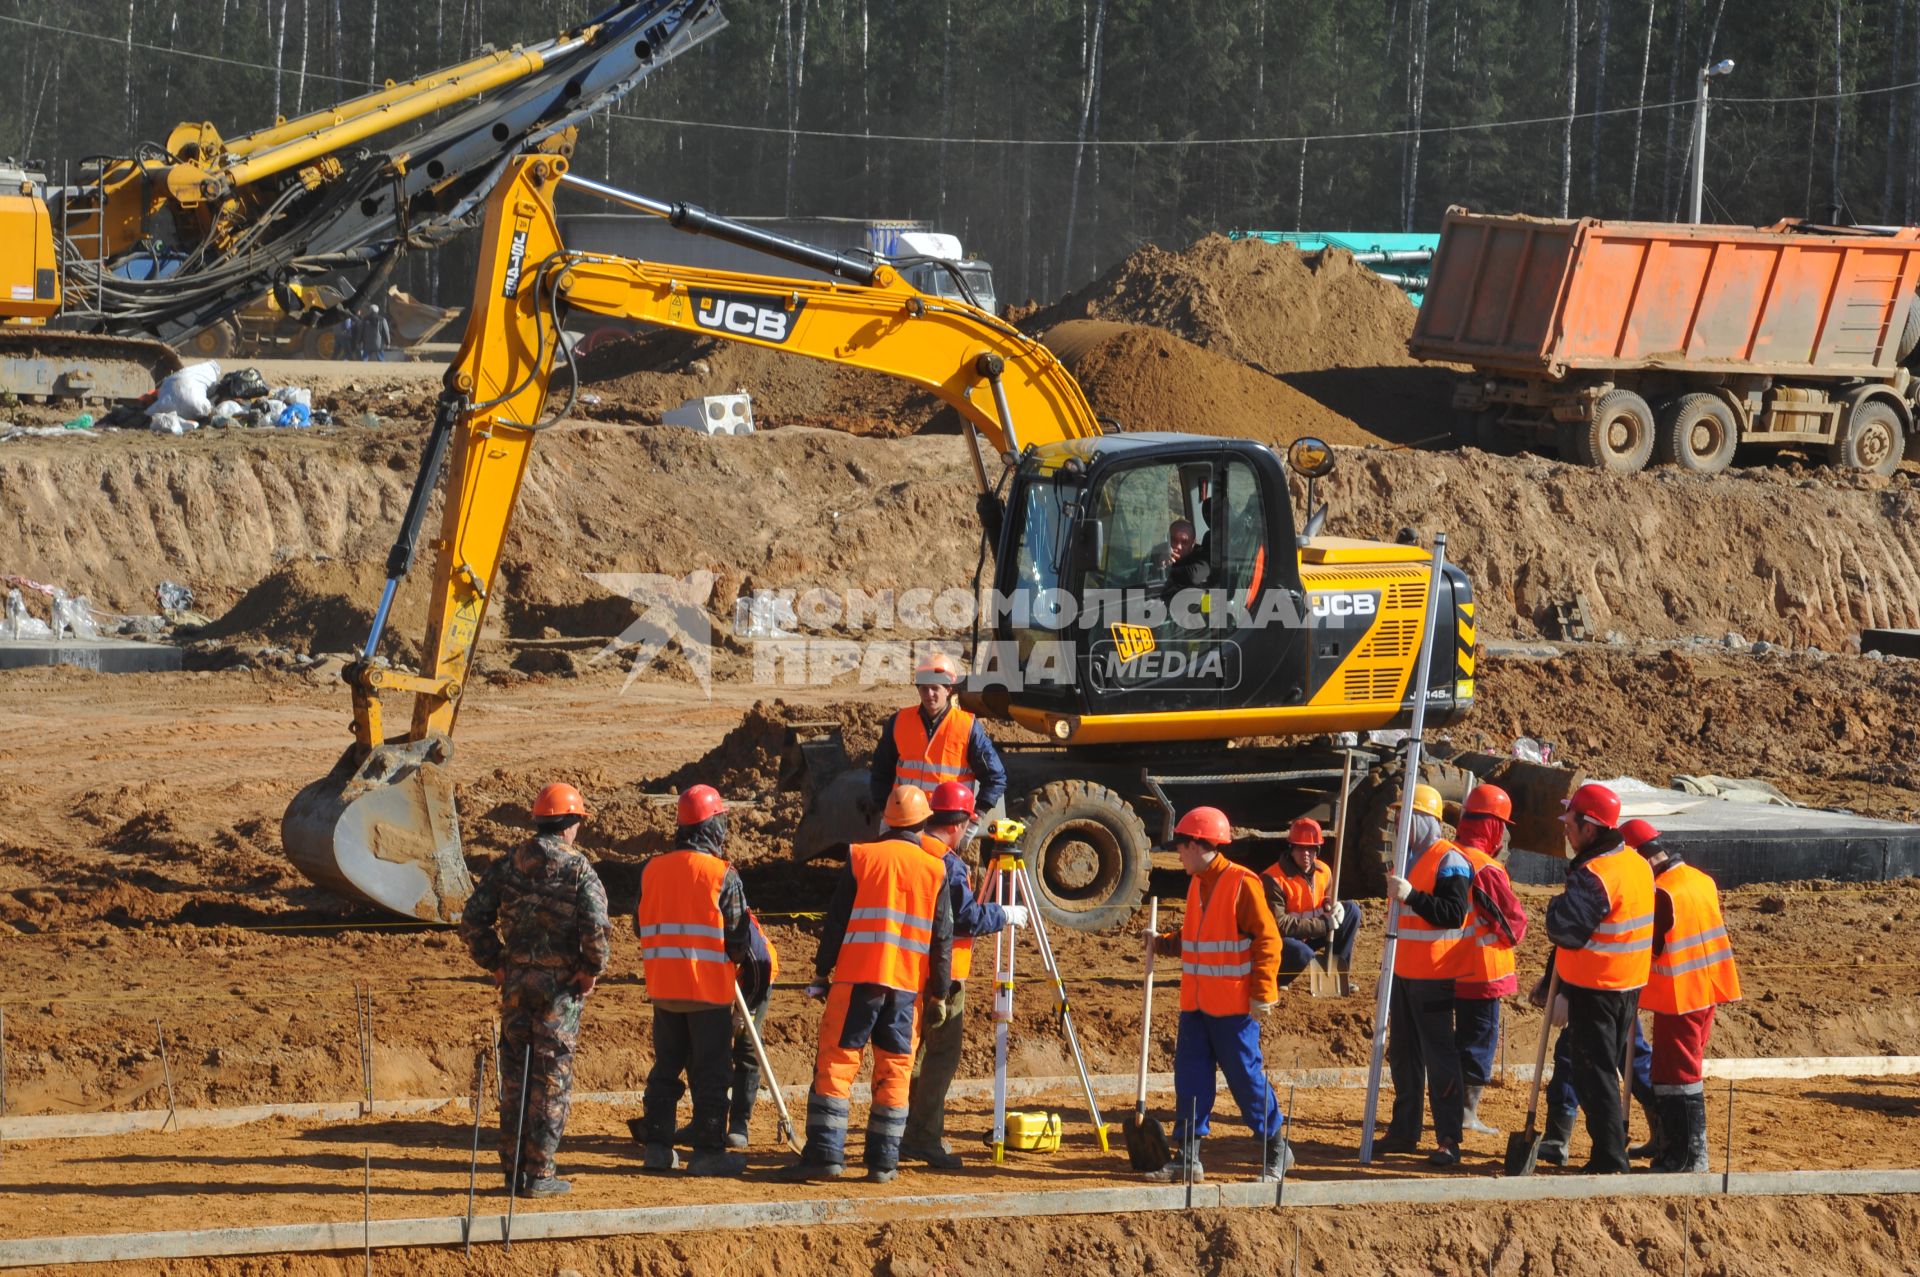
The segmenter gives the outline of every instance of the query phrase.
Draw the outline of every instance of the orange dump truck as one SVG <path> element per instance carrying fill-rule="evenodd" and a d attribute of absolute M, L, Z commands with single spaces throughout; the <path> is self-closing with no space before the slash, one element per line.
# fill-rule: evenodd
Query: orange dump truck
<path fill-rule="evenodd" d="M 1920 461 L 1920 432 L 1914 429 L 1917 381 L 1904 365 L 1920 345 L 1920 228 L 1885 230 L 1821 227 L 1791 221 L 1761 228 L 1478 215 L 1456 208 L 1448 210 L 1427 293 L 1408 349 L 1417 358 L 1472 366 L 1455 390 L 1456 433 L 1463 442 L 1497 451 L 1528 445 L 1556 449 L 1565 460 L 1629 473 L 1656 459 L 1706 474 L 1725 469 L 1740 444 L 1797 446 L 1842 466 L 1891 474 L 1911 446 Z"/>

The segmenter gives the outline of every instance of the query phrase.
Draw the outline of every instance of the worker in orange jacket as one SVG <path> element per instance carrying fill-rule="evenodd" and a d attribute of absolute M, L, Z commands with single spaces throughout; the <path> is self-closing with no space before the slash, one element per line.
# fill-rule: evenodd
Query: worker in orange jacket
<path fill-rule="evenodd" d="M 979 719 L 956 703 L 955 694 L 962 678 L 959 664 L 951 657 L 936 650 L 917 662 L 914 679 L 920 703 L 899 710 L 878 740 L 868 770 L 873 806 L 880 808 L 896 784 L 913 784 L 930 796 L 939 785 L 952 781 L 966 785 L 976 796 L 976 812 L 990 812 L 1003 798 L 1007 781 L 1004 764 Z M 963 844 L 971 842 L 978 821 L 969 822 Z"/>
<path fill-rule="evenodd" d="M 725 802 L 712 786 L 694 785 L 679 795 L 675 850 L 651 857 L 642 869 L 635 915 L 648 994 L 653 1004 L 652 1036 L 655 1056 L 643 1097 L 643 1117 L 629 1126 L 644 1145 L 644 1166 L 650 1170 L 671 1170 L 680 1165 L 674 1147 L 676 1106 L 690 1084 L 693 1095 L 691 1174 L 736 1176 L 745 1170 L 745 1157 L 727 1146 L 735 998 L 739 967 L 752 959 L 752 935 L 745 895 L 738 875 L 723 857 L 727 827 Z"/>
<path fill-rule="evenodd" d="M 1644 820 L 1631 820 L 1621 827 L 1625 842 L 1645 859 L 1654 874 L 1655 898 L 1651 971 L 1638 1005 L 1653 1012 L 1651 1079 L 1663 1147 L 1650 1166 L 1656 1172 L 1703 1172 L 1709 1169 L 1703 1075 L 1704 1055 L 1717 1006 L 1740 999 L 1740 983 L 1715 881 L 1661 844 L 1658 830 Z"/>
<path fill-rule="evenodd" d="M 886 1183 L 895 1178 L 909 1109 L 911 1068 L 919 1034 L 918 1009 L 924 999 L 931 1028 L 944 1022 L 951 979 L 953 917 L 943 861 L 929 854 L 921 840 L 932 812 L 926 792 L 904 783 L 890 793 L 882 813 L 885 827 L 878 841 L 851 846 L 848 865 L 827 911 L 808 997 L 825 1000 L 814 1078 L 808 1101 L 806 1144 L 799 1160 L 782 1174 L 791 1180 L 844 1176 L 851 1087 L 869 1043 L 873 1050 L 872 1093 L 864 1155 L 869 1182 Z"/>
<path fill-rule="evenodd" d="M 1266 1071 L 1257 1019 L 1269 1016 L 1277 1002 L 1281 941 L 1258 875 L 1223 854 L 1232 840 L 1230 821 L 1220 809 L 1199 806 L 1177 822 L 1172 846 L 1191 880 L 1181 930 L 1158 935 L 1148 933 L 1157 954 L 1182 959 L 1181 1004 L 1174 1062 L 1176 1107 L 1173 1159 L 1148 1179 L 1191 1184 L 1205 1178 L 1197 1144 L 1208 1133 L 1216 1096 L 1216 1069 L 1226 1077 L 1228 1087 L 1263 1150 L 1262 1178 L 1277 1179 L 1294 1163 L 1293 1153 L 1283 1137 L 1284 1119 Z"/>
<path fill-rule="evenodd" d="M 1344 967 L 1349 964 L 1363 915 L 1358 901 L 1336 901 L 1330 898 L 1332 869 L 1321 856 L 1325 837 L 1317 820 L 1304 817 L 1292 821 L 1287 850 L 1261 875 L 1261 885 L 1283 942 L 1278 979 L 1279 987 L 1289 986 L 1321 952 L 1327 953 Z"/>
<path fill-rule="evenodd" d="M 1485 1087 L 1492 1081 L 1495 1054 L 1499 1038 L 1501 1001 L 1517 992 L 1515 952 L 1527 931 L 1527 914 L 1514 893 L 1503 860 L 1512 819 L 1511 796 L 1493 784 L 1479 784 L 1468 794 L 1453 840 L 1472 868 L 1466 941 L 1462 950 L 1462 967 L 1454 982 L 1455 1031 L 1464 1085 L 1463 1130 L 1496 1136 L 1501 1132 L 1482 1119 L 1478 1111 Z"/>

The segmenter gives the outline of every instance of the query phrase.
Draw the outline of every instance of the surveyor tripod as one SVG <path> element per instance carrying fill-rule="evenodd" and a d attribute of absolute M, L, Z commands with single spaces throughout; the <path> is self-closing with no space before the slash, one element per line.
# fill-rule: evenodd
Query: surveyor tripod
<path fill-rule="evenodd" d="M 1026 829 L 1019 821 L 997 820 L 988 828 L 985 869 L 978 898 L 1004 906 L 1025 905 L 1043 969 L 1054 985 L 1056 1009 L 1084 1091 L 1089 1114 L 1102 1151 L 1108 1151 L 1108 1129 L 1095 1098 L 1087 1065 L 1073 1024 L 1068 996 L 1049 938 L 1036 877 L 1018 844 Z M 1013 1015 L 1017 930 L 1009 926 L 995 934 L 995 969 L 992 1019 L 995 1033 L 993 1163 L 1003 1163 L 1006 1141 L 1008 1048 Z"/>

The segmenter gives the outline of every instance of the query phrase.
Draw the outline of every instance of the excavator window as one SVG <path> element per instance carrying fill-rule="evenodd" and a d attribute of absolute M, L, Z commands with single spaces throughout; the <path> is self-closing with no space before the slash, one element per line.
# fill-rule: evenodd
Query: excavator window
<path fill-rule="evenodd" d="M 1251 465 L 1236 459 L 1228 462 L 1225 468 L 1224 499 L 1224 565 L 1220 585 L 1227 598 L 1237 599 L 1250 608 L 1256 604 L 1259 592 L 1268 577 L 1267 523 L 1259 478 Z"/>

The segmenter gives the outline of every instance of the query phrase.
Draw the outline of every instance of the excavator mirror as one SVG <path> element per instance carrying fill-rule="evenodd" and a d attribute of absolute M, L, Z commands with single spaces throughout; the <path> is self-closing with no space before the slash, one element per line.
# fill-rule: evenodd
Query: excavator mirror
<path fill-rule="evenodd" d="M 1307 436 L 1295 440 L 1288 448 L 1287 457 L 1290 468 L 1305 479 L 1314 480 L 1326 477 L 1334 469 L 1334 455 L 1330 447 L 1323 441 L 1315 437 Z"/>
<path fill-rule="evenodd" d="M 1106 524 L 1096 516 L 1079 523 L 1074 532 L 1075 560 L 1074 566 L 1076 573 L 1099 569 L 1104 566 L 1106 558 Z"/>

